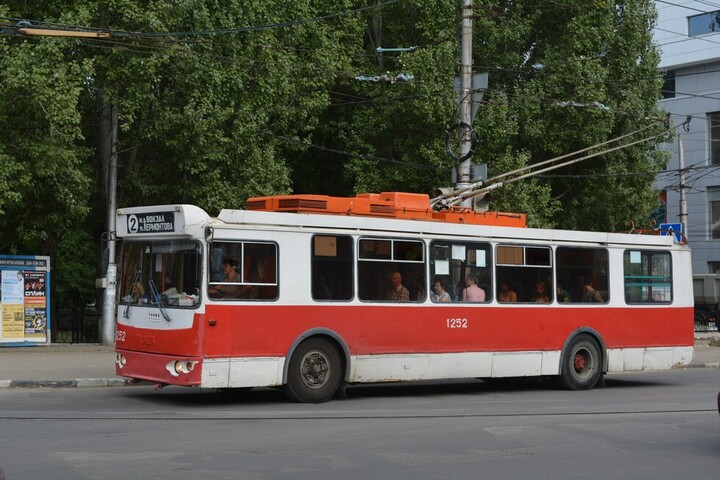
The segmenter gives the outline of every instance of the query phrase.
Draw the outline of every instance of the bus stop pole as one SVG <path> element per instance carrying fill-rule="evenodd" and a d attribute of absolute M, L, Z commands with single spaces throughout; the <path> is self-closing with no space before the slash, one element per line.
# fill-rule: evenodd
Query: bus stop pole
<path fill-rule="evenodd" d="M 115 259 L 116 215 L 117 165 L 117 143 L 118 115 L 117 108 L 114 104 L 111 108 L 111 150 L 108 168 L 107 179 L 107 238 L 108 260 L 103 308 L 101 339 L 102 345 L 113 345 L 115 333 L 116 289 L 116 281 L 117 273 Z"/>

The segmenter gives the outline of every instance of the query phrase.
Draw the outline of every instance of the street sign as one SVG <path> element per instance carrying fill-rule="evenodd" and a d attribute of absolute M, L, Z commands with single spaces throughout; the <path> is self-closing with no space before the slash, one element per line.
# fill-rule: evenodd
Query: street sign
<path fill-rule="evenodd" d="M 661 223 L 659 226 L 660 234 L 664 236 L 669 235 L 673 235 L 678 243 L 683 241 L 683 231 L 681 223 Z"/>

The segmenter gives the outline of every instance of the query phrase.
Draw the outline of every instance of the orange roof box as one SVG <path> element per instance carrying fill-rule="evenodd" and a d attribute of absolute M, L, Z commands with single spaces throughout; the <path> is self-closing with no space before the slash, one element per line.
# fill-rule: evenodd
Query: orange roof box
<path fill-rule="evenodd" d="M 300 213 L 315 213 L 341 215 L 371 216 L 389 218 L 435 221 L 450 223 L 518 227 L 527 227 L 525 214 L 494 212 L 478 212 L 465 208 L 457 208 L 436 212 L 431 209 L 429 196 L 425 194 L 398 192 L 384 192 L 379 194 L 373 193 L 358 194 L 354 197 L 335 197 L 323 195 L 312 195 L 308 194 L 255 197 L 248 199 L 247 204 L 248 210 Z"/>

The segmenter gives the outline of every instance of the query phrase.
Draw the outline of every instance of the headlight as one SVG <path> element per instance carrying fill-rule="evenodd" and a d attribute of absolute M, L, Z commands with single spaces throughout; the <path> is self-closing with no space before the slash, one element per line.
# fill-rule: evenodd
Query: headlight
<path fill-rule="evenodd" d="M 175 360 L 170 362 L 166 365 L 166 369 L 172 376 L 177 377 L 182 374 L 187 374 L 192 371 L 197 363 L 197 361 L 181 360 Z"/>
<path fill-rule="evenodd" d="M 115 360 L 116 365 L 120 368 L 123 368 L 127 362 L 126 357 L 125 359 L 124 355 L 118 353 L 117 355 L 116 353 L 116 362 Z"/>

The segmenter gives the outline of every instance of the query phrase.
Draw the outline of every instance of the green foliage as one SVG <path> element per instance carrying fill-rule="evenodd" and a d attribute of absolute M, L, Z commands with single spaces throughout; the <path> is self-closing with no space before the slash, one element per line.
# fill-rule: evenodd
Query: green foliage
<path fill-rule="evenodd" d="M 59 234 L 67 228 L 77 228 L 88 214 L 89 206 L 91 177 L 88 163 L 90 151 L 83 143 L 81 128 L 81 115 L 77 107 L 84 92 L 82 79 L 91 74 L 90 62 L 74 58 L 72 45 L 55 39 L 45 39 L 35 42 L 3 37 L 0 41 L 0 120 L 0 158 L 4 180 L 0 193 L 0 229 L 3 233 L 3 250 L 21 253 L 46 253 Z"/>
<path fill-rule="evenodd" d="M 55 256 L 53 260 L 53 280 L 57 297 L 64 307 L 81 306 L 94 300 L 95 267 L 96 257 L 93 239 L 87 231 L 76 229 L 67 231 L 61 239 Z"/>

